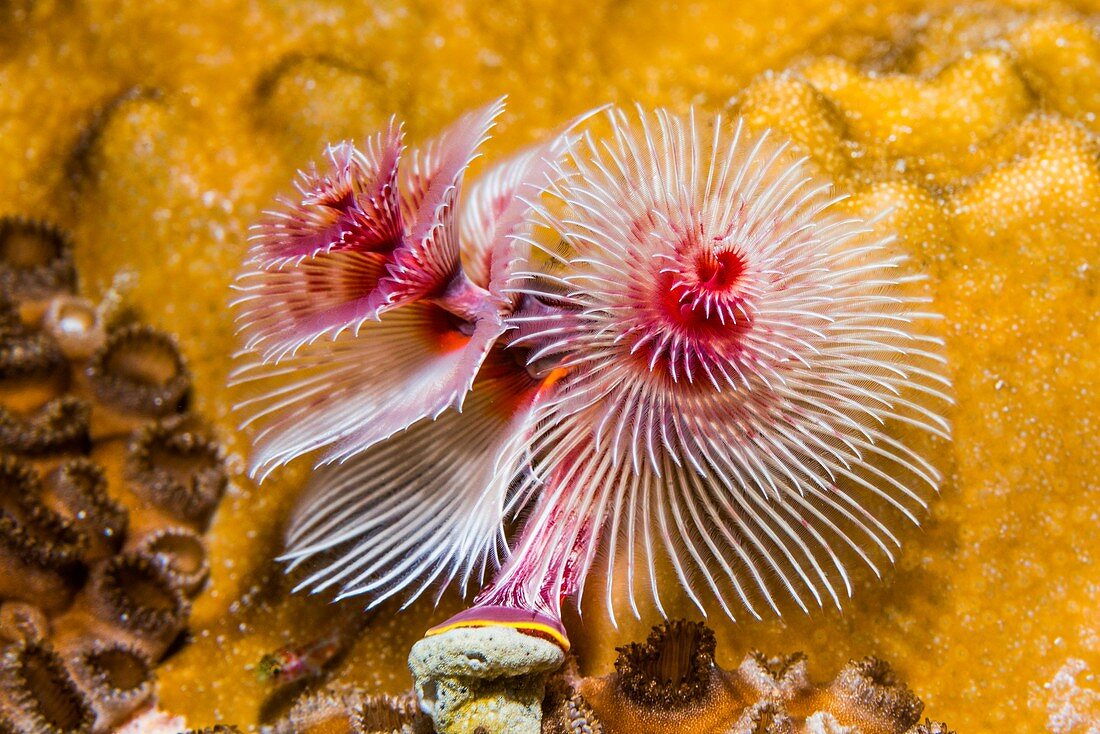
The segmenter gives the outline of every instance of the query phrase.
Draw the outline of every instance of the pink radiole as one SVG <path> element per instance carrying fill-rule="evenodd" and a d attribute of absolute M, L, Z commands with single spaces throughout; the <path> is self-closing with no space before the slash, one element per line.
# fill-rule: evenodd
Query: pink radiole
<path fill-rule="evenodd" d="M 246 395 L 238 406 L 254 433 L 253 473 L 259 477 L 306 453 L 320 457 L 289 528 L 284 560 L 303 575 L 298 588 L 368 596 L 372 606 L 398 594 L 410 602 L 430 588 L 480 589 L 472 606 L 428 634 L 460 626 L 504 625 L 548 636 L 568 648 L 560 607 L 599 568 L 608 612 L 623 595 L 638 615 L 637 589 L 644 585 L 663 614 L 659 579 L 671 574 L 705 615 L 708 599 L 732 618 L 738 604 L 754 616 L 790 600 L 805 610 L 851 594 L 850 564 L 892 562 L 899 519 L 917 522 L 941 477 L 927 457 L 928 436 L 949 437 L 942 411 L 951 401 L 941 341 L 927 333 L 932 314 L 879 223 L 842 215 L 831 186 L 769 133 L 750 134 L 740 122 L 611 109 L 584 134 L 577 126 L 490 169 L 470 186 L 462 178 L 503 107 L 500 101 L 463 117 L 423 148 L 406 151 L 396 123 L 358 147 L 346 142 L 329 148 L 327 167 L 303 173 L 297 194 L 259 226 L 234 304 L 244 346 L 234 378 Z"/>

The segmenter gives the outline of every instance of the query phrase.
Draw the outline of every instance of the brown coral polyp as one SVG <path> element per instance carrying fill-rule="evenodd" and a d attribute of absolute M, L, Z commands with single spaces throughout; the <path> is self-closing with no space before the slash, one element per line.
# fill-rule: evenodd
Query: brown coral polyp
<path fill-rule="evenodd" d="M 358 701 L 358 695 L 349 696 L 336 692 L 324 691 L 308 695 L 298 700 L 295 704 L 276 724 L 273 729 L 274 734 L 353 734 L 351 709 Z"/>
<path fill-rule="evenodd" d="M 0 447 L 19 454 L 37 456 L 67 452 L 82 452 L 88 447 L 91 409 L 85 401 L 72 395 L 63 395 L 49 401 L 36 411 L 23 415 L 0 407 Z"/>
<path fill-rule="evenodd" d="M 184 627 L 191 608 L 182 591 L 158 566 L 142 556 L 131 554 L 120 554 L 102 563 L 94 569 L 88 589 L 91 612 L 102 625 L 117 632 L 117 638 L 131 643 L 154 661 L 158 659 Z"/>
<path fill-rule="evenodd" d="M 75 288 L 76 280 L 72 245 L 67 235 L 49 223 L 16 217 L 0 218 L 0 292 L 18 300 L 46 298 L 58 293 L 70 292 Z"/>
<path fill-rule="evenodd" d="M 193 596 L 200 591 L 209 574 L 209 565 L 206 544 L 202 536 L 190 528 L 177 526 L 156 529 L 146 534 L 134 543 L 133 552 L 149 560 L 160 567 L 165 574 L 181 589 L 187 594 Z"/>
<path fill-rule="evenodd" d="M 604 727 L 585 699 L 580 694 L 574 693 L 562 702 L 561 708 L 552 712 L 550 717 L 544 710 L 544 732 L 570 734 L 604 734 Z"/>
<path fill-rule="evenodd" d="M 922 723 L 918 724 L 912 728 L 908 734 L 957 734 L 952 730 L 945 724 L 941 722 L 935 722 L 927 719 Z"/>
<path fill-rule="evenodd" d="M 127 473 L 138 494 L 179 520 L 198 525 L 204 525 L 217 505 L 228 482 L 219 447 L 217 443 L 195 432 L 178 430 L 166 425 L 160 424 L 145 428 L 137 433 L 131 443 L 127 460 Z"/>
<path fill-rule="evenodd" d="M 641 705 L 668 707 L 676 707 L 696 701 L 706 695 L 715 668 L 714 655 L 716 646 L 715 633 L 701 623 L 674 619 L 656 627 L 651 633 L 645 643 L 632 643 L 618 649 L 619 654 L 615 664 L 619 687 L 628 698 Z"/>
<path fill-rule="evenodd" d="M 153 676 L 150 660 L 137 648 L 118 641 L 89 640 L 68 653 L 68 660 L 75 682 L 88 696 L 96 715 L 95 732 L 111 731 L 153 695 Z"/>
<path fill-rule="evenodd" d="M 67 387 L 69 374 L 62 354 L 49 335 L 28 330 L 6 296 L 0 290 L 0 417 L 1 445 L 8 450 L 17 450 L 26 445 L 37 451 L 36 444 L 52 436 L 67 436 L 80 431 L 52 421 L 66 404 L 53 402 Z M 79 427 L 79 416 L 73 416 L 75 425 Z"/>
<path fill-rule="evenodd" d="M 68 521 L 41 503 L 42 490 L 40 481 L 34 469 L 12 456 L 0 456 L 0 598 L 25 600 L 48 610 L 64 608 L 71 599 L 74 583 L 78 580 L 80 563 L 86 547 L 86 539 Z"/>
<path fill-rule="evenodd" d="M 771 700 L 763 700 L 746 709 L 730 730 L 728 734 L 794 734 L 794 723 L 781 704 Z"/>
<path fill-rule="evenodd" d="M 415 696 L 396 697 L 384 695 L 372 695 L 364 697 L 352 705 L 350 712 L 351 731 L 357 734 L 368 734 L 396 732 L 403 734 L 430 734 L 434 731 L 430 718 L 421 711 Z"/>
<path fill-rule="evenodd" d="M 568 716 L 557 716 L 557 720 L 571 728 L 559 727 L 563 734 L 572 732 L 571 726 L 587 726 L 594 731 L 606 730 L 607 734 L 657 732 L 703 734 L 724 734 L 745 704 L 734 676 L 715 665 L 715 639 L 712 631 L 701 623 L 675 619 L 655 627 L 645 642 L 620 647 L 613 674 L 599 678 L 585 678 L 577 685 L 575 692 L 584 698 L 577 702 L 575 722 Z"/>
<path fill-rule="evenodd" d="M 17 731 L 27 734 L 66 734 L 91 732 L 94 719 L 94 713 L 86 697 L 75 683 L 65 667 L 60 656 L 44 643 L 22 643 L 8 648 L 0 664 L 0 685 L 11 706 L 11 717 Z"/>
<path fill-rule="evenodd" d="M 54 509 L 69 520 L 89 540 L 86 560 L 91 561 L 108 556 L 118 551 L 127 532 L 129 521 L 128 512 L 124 506 L 110 497 L 107 490 L 107 483 L 103 470 L 88 458 L 77 458 L 65 462 L 48 477 L 48 496 Z"/>
<path fill-rule="evenodd" d="M 274 726 L 274 734 L 389 734 L 394 731 L 403 734 L 433 734 L 431 719 L 421 712 L 414 696 L 365 695 L 356 690 L 337 690 L 313 693 L 299 700 Z"/>
<path fill-rule="evenodd" d="M 880 723 L 884 732 L 899 734 L 917 723 L 923 710 L 923 703 L 904 683 L 900 682 L 887 663 L 877 658 L 868 657 L 847 664 L 837 676 L 832 689 L 842 715 L 873 719 Z"/>
<path fill-rule="evenodd" d="M 161 417 L 183 410 L 190 387 L 190 375 L 175 340 L 169 335 L 144 325 L 128 325 L 111 332 L 102 347 L 93 354 L 86 368 L 86 375 L 97 398 L 107 406 L 122 413 L 146 417 Z"/>

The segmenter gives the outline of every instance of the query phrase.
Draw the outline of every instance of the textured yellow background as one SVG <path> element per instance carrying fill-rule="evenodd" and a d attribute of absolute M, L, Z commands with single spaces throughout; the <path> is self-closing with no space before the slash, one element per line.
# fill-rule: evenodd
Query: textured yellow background
<path fill-rule="evenodd" d="M 615 101 L 742 111 L 757 125 L 778 125 L 854 195 L 852 206 L 871 213 L 890 205 L 903 244 L 932 275 L 957 380 L 956 442 L 943 453 L 952 477 L 924 527 L 909 533 L 897 567 L 883 583 L 861 582 L 846 610 L 760 623 L 717 621 L 721 660 L 733 664 L 749 646 L 775 653 L 803 649 L 820 677 L 831 675 L 846 659 L 874 653 L 890 660 L 927 704 L 927 712 L 962 732 L 1043 730 L 1051 695 L 1043 686 L 1073 656 L 1100 670 L 1100 594 L 1097 378 L 1100 170 L 1094 133 L 1100 126 L 1100 43 L 1081 6 L 984 5 L 959 8 L 933 1 L 765 0 L 735 3 L 599 0 L 408 2 L 42 2 L 0 1 L 0 212 L 52 219 L 73 231 L 88 290 L 99 292 L 125 267 L 138 275 L 132 299 L 152 321 L 180 334 L 196 374 L 200 409 L 217 420 L 241 464 L 245 443 L 234 434 L 224 383 L 234 342 L 225 306 L 232 277 L 257 214 L 328 141 L 365 135 L 396 112 L 414 140 L 430 134 L 467 108 L 508 92 L 510 106 L 486 152 L 501 156 L 594 104 Z M 241 480 L 228 496 L 212 530 L 213 583 L 194 608 L 194 641 L 159 671 L 162 701 L 197 724 L 257 722 L 270 691 L 249 670 L 265 650 L 307 640 L 344 614 L 318 599 L 290 598 L 271 560 L 302 468 L 258 490 Z M 339 671 L 339 678 L 397 691 L 408 685 L 403 656 L 426 626 L 459 608 L 449 597 L 441 607 L 381 608 Z M 596 614 L 575 625 L 586 670 L 607 670 L 616 644 L 643 636 L 652 618 L 613 630 Z"/>

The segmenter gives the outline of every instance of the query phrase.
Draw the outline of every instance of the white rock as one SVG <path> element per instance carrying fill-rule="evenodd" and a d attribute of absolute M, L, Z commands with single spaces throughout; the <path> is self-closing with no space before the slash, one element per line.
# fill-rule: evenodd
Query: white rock
<path fill-rule="evenodd" d="M 539 734 L 541 727 L 541 706 L 547 676 L 562 665 L 565 654 L 557 644 L 507 627 L 485 627 L 481 628 L 457 628 L 418 641 L 410 651 L 409 661 L 421 707 L 432 717 L 439 734 L 471 734 L 480 727 L 490 734 Z"/>

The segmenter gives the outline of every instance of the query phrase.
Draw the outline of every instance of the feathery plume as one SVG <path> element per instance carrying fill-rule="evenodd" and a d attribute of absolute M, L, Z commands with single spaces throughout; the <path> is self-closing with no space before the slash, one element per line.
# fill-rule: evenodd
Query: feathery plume
<path fill-rule="evenodd" d="M 308 570 L 300 587 L 369 595 L 372 604 L 401 593 L 409 601 L 433 586 L 483 587 L 472 607 L 428 634 L 460 626 L 503 624 L 546 634 L 568 647 L 560 604 L 583 593 L 591 569 L 600 563 L 608 611 L 622 589 L 636 614 L 639 586 L 662 608 L 658 571 L 667 568 L 704 613 L 711 602 L 731 617 L 793 602 L 805 610 L 850 596 L 852 560 L 878 568 L 893 558 L 898 520 L 918 521 L 941 476 L 911 436 L 950 433 L 941 412 L 950 401 L 942 343 L 927 332 L 933 314 L 877 223 L 841 214 L 832 187 L 774 136 L 716 118 L 705 124 L 666 112 L 607 112 L 608 134 L 560 135 L 495 167 L 461 194 L 462 173 L 500 109 L 492 107 L 467 117 L 404 164 L 399 127 L 373 137 L 363 154 L 341 146 L 326 176 L 307 175 L 299 200 L 260 231 L 237 304 L 246 347 L 237 379 L 252 392 L 240 407 L 256 431 L 253 469 L 260 476 L 296 457 L 323 448 L 318 468 L 291 524 L 285 561 Z"/>
<path fill-rule="evenodd" d="M 732 618 L 738 604 L 756 616 L 763 605 L 780 612 L 779 597 L 788 597 L 805 610 L 852 593 L 845 558 L 860 558 L 876 571 L 898 541 L 889 527 L 901 518 L 915 522 L 941 479 L 931 462 L 894 435 L 899 424 L 946 438 L 950 428 L 938 411 L 950 402 L 941 341 L 926 334 L 922 323 L 934 318 L 884 236 L 868 222 L 838 214 L 833 189 L 769 134 L 751 135 L 739 122 L 730 129 L 718 118 L 705 134 L 691 117 L 638 111 L 636 119 L 614 110 L 608 139 L 587 138 L 571 151 L 571 164 L 557 166 L 545 199 L 534 207 L 536 224 L 550 236 L 531 240 L 548 262 L 514 290 L 537 307 L 515 311 L 510 349 L 527 348 L 529 363 L 550 363 L 565 374 L 536 412 L 537 428 L 528 436 L 532 468 L 519 478 L 511 503 L 531 509 L 509 560 L 480 600 L 488 604 L 534 608 L 556 618 L 561 597 L 580 593 L 591 565 L 602 554 L 607 606 L 614 616 L 614 581 L 625 579 L 630 605 L 641 582 L 662 607 L 656 569 L 668 566 L 703 613 L 707 594 Z"/>

